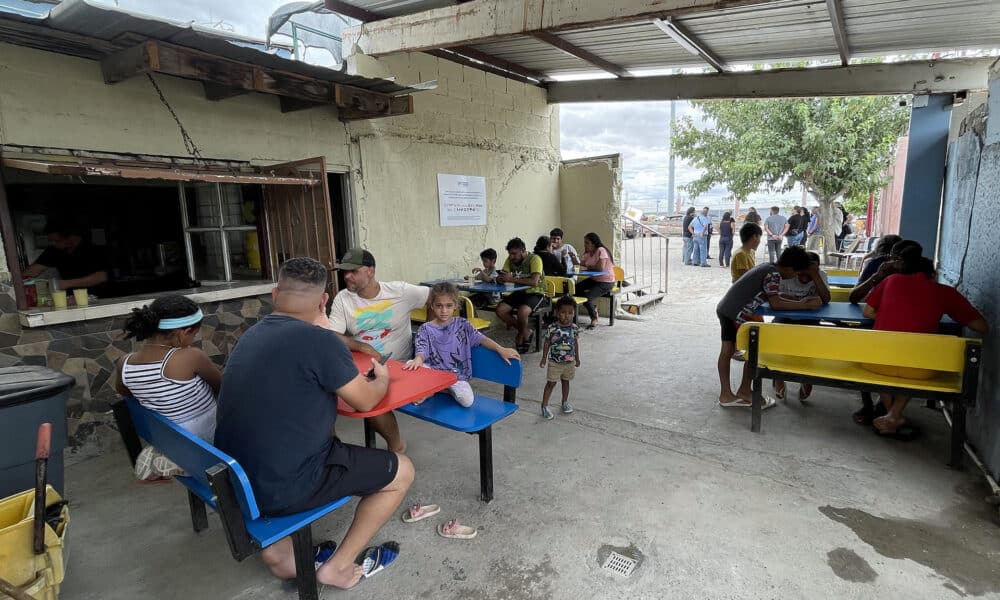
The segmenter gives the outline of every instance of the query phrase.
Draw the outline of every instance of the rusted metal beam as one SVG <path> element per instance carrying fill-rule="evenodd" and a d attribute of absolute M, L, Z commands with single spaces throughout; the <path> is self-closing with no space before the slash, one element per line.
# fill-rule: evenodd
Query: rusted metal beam
<path fill-rule="evenodd" d="M 827 7 L 836 42 L 843 66 L 849 65 L 850 61 L 850 52 L 847 35 L 846 25 L 840 0 L 826 0 Z"/>
<path fill-rule="evenodd" d="M 537 77 L 523 75 L 511 68 L 518 68 L 518 65 L 508 64 L 496 58 L 497 64 L 489 63 L 480 59 L 475 59 L 456 53 L 457 48 L 448 48 L 450 49 L 429 50 L 426 54 L 491 73 L 523 83 L 531 85 L 544 86 L 543 82 L 548 80 L 539 72 Z"/>
<path fill-rule="evenodd" d="M 556 35 L 546 31 L 532 31 L 530 35 L 566 53 L 592 65 L 604 71 L 611 73 L 620 78 L 628 78 L 632 76 L 627 70 L 620 66 L 604 59 L 584 49 L 579 47 Z"/>
<path fill-rule="evenodd" d="M 474 0 L 466 3 L 435 8 L 412 14 L 381 19 L 345 29 L 341 34 L 346 48 L 356 46 L 366 55 L 376 57 L 394 53 L 472 45 L 528 35 L 536 31 L 576 31 L 598 27 L 649 21 L 656 18 L 677 17 L 715 12 L 727 8 L 762 6 L 783 0 L 617 0 L 610 2 L 570 0 Z"/>
<path fill-rule="evenodd" d="M 469 46 L 457 46 L 449 48 L 446 53 L 436 49 L 428 49 L 426 53 L 448 60 L 525 83 L 536 85 L 549 79 L 546 75 L 481 51 Z M 358 20 L 364 23 L 376 21 L 384 18 L 377 13 L 350 4 L 339 0 L 325 0 L 326 8 L 338 13 Z"/>

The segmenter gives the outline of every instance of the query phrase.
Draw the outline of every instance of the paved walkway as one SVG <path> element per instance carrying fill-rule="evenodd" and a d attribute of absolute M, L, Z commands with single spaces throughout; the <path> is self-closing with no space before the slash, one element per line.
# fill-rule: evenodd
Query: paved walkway
<path fill-rule="evenodd" d="M 808 407 L 793 400 L 766 412 L 761 435 L 749 432 L 749 412 L 716 407 L 718 332 L 713 307 L 729 283 L 727 271 L 679 266 L 679 252 L 672 248 L 670 298 L 643 322 L 621 321 L 583 335 L 583 363 L 571 390 L 576 413 L 546 422 L 537 415 L 544 376 L 536 354 L 526 355 L 526 381 L 519 395 L 522 410 L 496 428 L 496 501 L 486 506 L 478 501 L 478 465 L 475 439 L 401 417 L 419 475 L 408 500 L 442 504 L 442 520 L 451 515 L 480 528 L 478 539 L 468 542 L 440 539 L 433 530 L 439 518 L 408 526 L 394 518 L 377 538 L 402 542 L 402 560 L 349 594 L 349 598 L 527 600 L 591 598 L 901 598 L 1000 597 L 1000 532 L 982 498 L 987 494 L 977 475 L 947 469 L 947 431 L 938 414 L 914 405 L 912 412 L 927 434 L 911 444 L 884 440 L 850 422 L 857 398 L 846 392 L 816 389 Z M 216 516 L 202 536 L 191 532 L 185 495 L 178 485 L 140 486 L 132 482 L 123 451 L 73 465 L 66 475 L 72 510 L 68 573 L 61 597 L 65 600 L 157 598 L 270 599 L 295 597 L 291 587 L 272 580 L 256 557 L 238 564 L 231 559 Z M 601 570 L 600 560 L 616 548 L 643 561 L 628 579 Z M 348 506 L 318 524 L 315 535 L 340 539 L 352 513 Z M 338 422 L 340 436 L 359 443 L 363 436 L 357 422 Z M 322 598 L 347 598 L 345 594 L 326 588 Z"/>

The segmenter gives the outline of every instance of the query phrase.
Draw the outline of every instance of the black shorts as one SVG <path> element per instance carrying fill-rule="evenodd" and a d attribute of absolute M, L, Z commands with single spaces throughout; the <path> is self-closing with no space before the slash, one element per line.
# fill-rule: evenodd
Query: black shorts
<path fill-rule="evenodd" d="M 327 458 L 325 470 L 318 489 L 305 501 L 295 506 L 271 513 L 277 515 L 292 514 L 318 507 L 347 496 L 365 496 L 370 495 L 384 488 L 395 479 L 398 468 L 398 459 L 395 453 L 384 450 L 346 444 L 335 438 Z"/>
<path fill-rule="evenodd" d="M 503 297 L 501 303 L 506 304 L 516 309 L 522 306 L 528 306 L 532 312 L 547 304 L 549 300 L 545 295 L 534 293 L 528 293 L 523 291 L 515 292 Z"/>
<path fill-rule="evenodd" d="M 734 320 L 717 313 L 721 327 L 721 340 L 724 342 L 730 342 L 735 343 L 737 339 L 737 333 L 739 326 Z"/>

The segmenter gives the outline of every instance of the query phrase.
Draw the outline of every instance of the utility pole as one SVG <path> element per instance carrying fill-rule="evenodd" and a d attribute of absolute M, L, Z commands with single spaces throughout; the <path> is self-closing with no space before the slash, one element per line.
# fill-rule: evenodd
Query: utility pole
<path fill-rule="evenodd" d="M 668 206 L 675 205 L 675 158 L 673 150 L 673 137 L 675 128 L 676 106 L 676 101 L 670 101 L 669 135 L 668 136 L 668 154 L 669 159 L 668 176 L 668 193 L 667 200 Z"/>

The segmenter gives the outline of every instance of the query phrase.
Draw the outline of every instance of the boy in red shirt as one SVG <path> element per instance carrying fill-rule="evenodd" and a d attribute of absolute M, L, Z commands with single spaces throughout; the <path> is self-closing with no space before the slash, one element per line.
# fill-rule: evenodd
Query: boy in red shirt
<path fill-rule="evenodd" d="M 874 330 L 920 333 L 937 333 L 942 316 L 946 314 L 960 324 L 984 335 L 988 333 L 989 327 L 982 315 L 966 298 L 953 287 L 937 283 L 933 280 L 934 268 L 930 260 L 921 256 L 921 247 L 903 241 L 894 246 L 892 254 L 896 259 L 899 272 L 886 278 L 866 297 L 863 313 L 866 317 L 875 319 Z M 873 420 L 873 424 L 881 435 L 894 435 L 905 422 L 902 414 L 910 398 L 881 392 L 880 399 L 888 413 Z M 921 378 L 921 373 L 908 373 L 904 377 Z"/>

